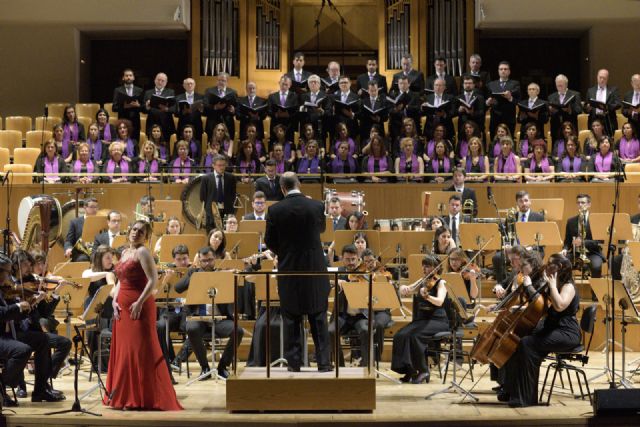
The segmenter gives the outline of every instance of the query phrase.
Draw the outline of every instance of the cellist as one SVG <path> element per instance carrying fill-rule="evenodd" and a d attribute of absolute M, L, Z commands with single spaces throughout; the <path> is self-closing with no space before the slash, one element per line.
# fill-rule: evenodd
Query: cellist
<path fill-rule="evenodd" d="M 544 290 L 549 301 L 550 305 L 545 317 L 541 319 L 537 326 L 531 334 L 521 339 L 516 351 L 502 368 L 505 378 L 503 389 L 497 396 L 500 401 L 507 402 L 510 407 L 524 407 L 538 404 L 538 377 L 541 363 L 550 352 L 571 350 L 580 344 L 581 338 L 580 328 L 576 316 L 579 306 L 579 297 L 572 279 L 572 265 L 568 258 L 560 254 L 553 254 L 542 273 L 542 279 L 549 285 Z M 529 277 L 539 259 L 535 254 L 526 257 L 522 260 L 521 268 L 524 275 L 523 285 L 528 293 L 535 292 L 535 278 Z"/>

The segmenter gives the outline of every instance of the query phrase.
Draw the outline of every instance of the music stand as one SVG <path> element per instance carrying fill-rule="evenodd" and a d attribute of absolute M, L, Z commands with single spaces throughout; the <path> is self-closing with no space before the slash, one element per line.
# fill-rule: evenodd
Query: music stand
<path fill-rule="evenodd" d="M 371 249 L 375 254 L 380 253 L 380 247 L 381 249 L 379 232 L 376 230 L 336 230 L 335 233 L 335 249 L 337 254 L 341 253 L 342 248 L 346 245 L 353 244 L 353 236 L 357 233 L 365 233 L 368 243 L 367 247 Z"/>
<path fill-rule="evenodd" d="M 408 273 L 408 279 L 409 283 L 413 283 L 424 276 L 422 268 L 422 259 L 426 256 L 422 254 L 410 254 L 407 261 Z"/>
<path fill-rule="evenodd" d="M 392 261 L 397 264 L 401 264 L 406 262 L 406 258 L 409 252 L 406 243 L 405 236 L 403 231 L 386 231 L 384 232 L 379 232 L 380 245 L 381 249 L 378 255 L 384 265 Z"/>
<path fill-rule="evenodd" d="M 625 344 L 625 340 L 628 322 L 625 313 L 627 310 L 631 310 L 632 318 L 635 319 L 639 319 L 640 315 L 627 288 L 621 280 L 617 281 L 614 281 L 614 294 L 617 301 L 614 301 L 616 307 L 620 312 L 620 317 L 621 333 L 622 337 L 621 341 L 622 355 L 622 373 L 620 383 L 624 388 L 633 388 L 630 381 L 625 378 L 626 349 Z"/>
<path fill-rule="evenodd" d="M 560 198 L 556 199 L 549 198 L 551 199 L 531 199 L 531 211 L 542 212 L 544 216 L 545 221 L 562 221 L 564 213 L 564 199 Z"/>
<path fill-rule="evenodd" d="M 335 233 L 333 229 L 333 221 L 329 215 L 325 219 L 325 230 L 320 236 L 321 242 L 326 243 L 330 243 L 334 241 L 335 237 Z"/>
<path fill-rule="evenodd" d="M 593 213 L 589 215 L 588 220 L 592 234 L 593 239 L 599 241 L 608 242 L 610 234 L 611 214 L 597 213 Z M 631 227 L 630 217 L 628 213 L 615 213 L 615 226 L 613 233 L 612 244 L 617 245 L 621 241 L 633 240 L 633 231 Z"/>
<path fill-rule="evenodd" d="M 63 286 L 58 293 L 60 300 L 65 304 L 65 311 L 66 337 L 71 340 L 71 317 L 74 312 L 77 313 L 83 311 L 85 302 L 87 296 L 90 279 L 86 278 L 74 278 L 73 281 L 81 286 L 77 288 L 70 286 Z"/>
<path fill-rule="evenodd" d="M 215 308 L 216 304 L 223 304 L 236 303 L 235 299 L 234 276 L 234 272 L 195 272 L 191 276 L 185 302 L 186 305 L 204 305 L 211 304 L 212 307 L 210 316 L 190 316 L 187 320 L 211 322 L 212 366 L 210 370 L 191 380 L 185 385 L 189 386 L 194 382 L 213 375 L 215 380 L 227 380 L 218 374 L 215 359 Z M 232 333 L 231 339 L 236 340 L 236 336 Z"/>
<path fill-rule="evenodd" d="M 433 246 L 433 242 L 435 234 L 435 231 L 429 230 L 424 231 L 401 231 L 401 232 L 405 238 L 405 245 L 407 248 L 407 254 L 425 254 L 430 253 Z"/>
<path fill-rule="evenodd" d="M 375 360 L 373 330 L 373 317 L 375 311 L 400 309 L 400 301 L 394 287 L 389 281 L 383 280 L 373 282 L 371 288 L 371 296 L 369 292 L 369 283 L 367 279 L 367 282 L 346 282 L 341 285 L 350 308 L 360 310 L 369 310 L 369 304 L 371 301 L 371 309 L 368 313 L 368 335 L 369 359 L 367 362 L 369 367 L 375 366 Z M 400 381 L 376 369 L 375 370 L 376 374 L 380 375 L 392 382 L 401 385 Z"/>
<path fill-rule="evenodd" d="M 261 239 L 259 234 L 255 232 L 237 232 L 235 233 L 227 233 L 226 238 L 227 242 L 226 246 L 231 254 L 232 258 L 239 259 L 246 258 L 260 251 Z"/>
<path fill-rule="evenodd" d="M 460 223 L 460 233 L 459 231 L 460 246 L 466 251 L 471 251 L 475 252 L 480 251 L 500 251 L 502 248 L 502 241 L 500 232 L 497 223 Z M 478 277 L 478 302 L 482 297 L 482 286 L 480 277 Z M 484 253 L 482 253 L 483 263 L 484 265 Z"/>
<path fill-rule="evenodd" d="M 469 318 L 468 314 L 457 297 L 456 290 L 459 286 L 459 283 L 452 286 L 449 282 L 445 282 L 445 286 L 447 290 L 447 294 L 451 301 L 450 311 L 455 311 L 449 317 L 454 320 L 451 323 L 450 335 L 452 342 L 452 349 L 453 367 L 452 380 L 449 386 L 441 390 L 437 391 L 425 396 L 425 400 L 428 400 L 437 395 L 440 394 L 453 392 L 462 395 L 462 401 L 468 397 L 469 397 L 477 403 L 480 399 L 464 388 L 457 382 L 456 352 L 457 344 L 457 331 L 460 327 L 459 318 L 465 320 Z M 459 316 L 456 316 L 456 311 Z M 457 276 L 461 278 L 458 273 Z"/>
<path fill-rule="evenodd" d="M 112 248 L 116 249 L 123 246 L 127 246 L 128 244 L 128 236 L 124 235 L 115 235 L 113 239 L 111 245 Z M 147 246 L 146 243 L 145 246 Z"/>
<path fill-rule="evenodd" d="M 154 221 L 151 223 L 152 227 L 152 234 L 159 237 L 165 234 L 167 229 L 168 221 L 164 220 L 165 221 Z"/>
<path fill-rule="evenodd" d="M 154 216 L 161 216 L 165 220 L 172 216 L 179 218 L 182 223 L 184 223 L 182 202 L 179 200 L 156 200 L 154 203 Z"/>
<path fill-rule="evenodd" d="M 177 245 L 181 244 L 187 246 L 190 254 L 196 254 L 202 248 L 207 245 L 206 236 L 203 234 L 180 234 L 176 235 L 163 235 L 159 258 L 160 262 L 168 263 L 173 261 L 172 251 Z"/>
<path fill-rule="evenodd" d="M 172 276 L 163 275 L 162 280 L 158 280 L 155 290 L 156 301 L 159 305 L 162 304 L 165 308 L 165 312 L 163 315 L 165 322 L 165 341 L 168 349 L 171 346 L 169 322 L 169 310 L 172 305 L 174 307 L 183 305 L 178 301 L 171 302 L 171 300 L 176 300 L 181 298 L 180 294 L 175 289 L 175 284 L 187 273 L 188 269 L 187 267 L 177 267 L 172 269 L 176 274 L 170 275 Z"/>
<path fill-rule="evenodd" d="M 266 301 L 267 297 L 267 277 L 264 275 L 249 275 L 244 277 L 245 280 L 249 280 L 253 282 L 255 286 L 255 297 L 256 301 Z M 279 357 L 275 361 L 271 361 L 270 365 L 274 368 L 277 364 L 281 367 L 287 366 L 288 362 L 284 356 L 284 330 L 282 318 L 281 317 L 279 329 Z M 280 306 L 280 299 L 278 291 L 277 276 L 273 275 L 269 281 L 269 299 L 271 307 Z M 270 328 L 270 325 L 265 326 Z"/>
<path fill-rule="evenodd" d="M 555 246 L 562 247 L 563 241 L 560 235 L 557 223 L 555 222 L 516 222 L 516 232 L 521 245 L 526 246 L 535 246 L 539 247 L 544 246 Z"/>
<path fill-rule="evenodd" d="M 252 232 L 260 234 L 264 237 L 266 226 L 266 220 L 243 220 L 238 223 L 238 232 Z"/>
<path fill-rule="evenodd" d="M 443 191 L 433 191 L 429 192 L 424 192 L 423 191 L 421 200 L 422 204 L 421 206 L 424 207 L 424 201 L 427 193 L 429 194 L 429 203 L 427 212 L 425 216 L 436 216 L 443 217 L 448 215 L 448 207 L 449 199 L 452 195 L 458 193 Z"/>
<path fill-rule="evenodd" d="M 94 241 L 96 236 L 104 230 L 108 228 L 107 221 L 107 217 L 100 215 L 94 215 L 85 217 L 82 234 L 81 237 L 85 245 L 92 245 Z"/>
<path fill-rule="evenodd" d="M 214 261 L 214 265 L 216 270 L 229 271 L 233 271 L 237 270 L 242 271 L 245 265 L 245 261 L 242 259 L 219 259 Z"/>

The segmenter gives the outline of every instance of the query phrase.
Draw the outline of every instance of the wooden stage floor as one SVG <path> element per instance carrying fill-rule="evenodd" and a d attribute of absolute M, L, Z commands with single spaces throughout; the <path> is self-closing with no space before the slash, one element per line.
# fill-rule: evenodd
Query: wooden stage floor
<path fill-rule="evenodd" d="M 144 425 L 163 426 L 195 426 L 229 424 L 237 425 L 276 424 L 296 425 L 301 424 L 317 426 L 327 424 L 335 425 L 346 424 L 353 426 L 360 424 L 395 425 L 509 426 L 606 425 L 639 425 L 638 419 L 594 419 L 591 405 L 588 400 L 575 399 L 568 390 L 556 389 L 549 407 L 543 406 L 513 409 L 499 402 L 490 390 L 495 384 L 489 380 L 488 366 L 476 366 L 474 370 L 477 383 L 473 390 L 481 400 L 477 403 L 470 402 L 460 403 L 461 398 L 456 394 L 442 394 L 426 402 L 423 397 L 444 387 L 436 372 L 432 372 L 432 383 L 419 385 L 404 384 L 397 385 L 381 377 L 376 381 L 377 409 L 372 413 L 228 413 L 225 408 L 225 385 L 211 380 L 196 383 L 186 388 L 186 374 L 176 377 L 179 383 L 176 387 L 178 397 L 186 410 L 178 412 L 147 412 L 114 410 L 103 407 L 97 390 L 81 402 L 84 409 L 100 413 L 102 417 L 73 414 L 61 416 L 42 416 L 46 412 L 71 408 L 73 400 L 73 376 L 69 374 L 55 381 L 55 387 L 65 392 L 68 400 L 58 403 L 32 403 L 28 399 L 20 399 L 20 405 L 12 415 L 5 407 L 3 426 L 140 426 Z M 586 369 L 589 378 L 603 371 L 604 356 L 595 350 Z M 608 388 L 607 378 L 603 376 L 591 383 L 592 388 Z M 81 395 L 91 385 L 81 376 L 79 386 Z M 399 377 L 388 370 L 389 364 L 384 362 L 380 367 L 385 373 Z M 627 362 L 640 357 L 640 353 L 627 353 Z M 468 378 L 461 384 L 467 389 L 474 386 Z M 640 381 L 640 375 L 633 378 Z M 615 366 L 621 367 L 619 360 Z M 33 380 L 29 375 L 27 381 Z"/>

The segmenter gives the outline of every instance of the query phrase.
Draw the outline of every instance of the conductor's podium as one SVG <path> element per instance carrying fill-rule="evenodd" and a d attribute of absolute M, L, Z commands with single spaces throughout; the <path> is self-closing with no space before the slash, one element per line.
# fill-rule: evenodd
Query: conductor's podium
<path fill-rule="evenodd" d="M 335 371 L 327 372 L 319 372 L 314 368 L 301 368 L 301 372 L 290 372 L 285 368 L 271 368 L 271 377 L 267 378 L 265 367 L 258 368 L 245 368 L 235 376 L 229 377 L 226 383 L 226 407 L 229 412 L 256 411 L 374 411 L 376 404 L 375 375 L 369 375 L 366 368 L 340 368 L 338 378 Z"/>

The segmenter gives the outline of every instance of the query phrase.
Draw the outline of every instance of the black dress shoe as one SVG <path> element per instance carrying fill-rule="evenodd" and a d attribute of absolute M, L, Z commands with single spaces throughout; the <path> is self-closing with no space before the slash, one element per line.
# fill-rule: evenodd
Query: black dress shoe
<path fill-rule="evenodd" d="M 20 387 L 16 389 L 16 397 L 19 398 L 25 398 L 27 397 L 27 393 L 26 389 Z"/>
<path fill-rule="evenodd" d="M 218 376 L 223 378 L 226 379 L 230 376 L 230 375 L 229 371 L 223 368 L 219 368 L 217 371 Z"/>
<path fill-rule="evenodd" d="M 417 375 L 412 381 L 413 384 L 420 384 L 424 382 L 429 384 L 430 378 L 430 372 L 422 372 Z"/>
<path fill-rule="evenodd" d="M 178 384 L 177 379 L 176 381 L 174 377 L 170 372 L 170 378 L 172 385 L 176 385 Z"/>
<path fill-rule="evenodd" d="M 32 393 L 31 400 L 33 402 L 56 402 L 64 400 L 64 396 L 55 395 L 52 393 L 48 391 L 44 391 L 42 392 L 36 393 Z"/>
<path fill-rule="evenodd" d="M 403 383 L 411 383 L 414 376 L 415 375 L 407 373 L 399 380 Z"/>
<path fill-rule="evenodd" d="M 2 406 L 5 407 L 18 407 L 19 405 L 17 401 L 11 398 L 10 398 L 8 394 L 4 393 L 2 396 Z"/>
<path fill-rule="evenodd" d="M 509 402 L 510 400 L 510 394 L 504 391 L 501 391 L 497 393 L 497 397 L 498 401 L 503 402 Z"/>
<path fill-rule="evenodd" d="M 63 393 L 64 392 L 55 389 L 49 384 L 46 385 L 46 390 L 54 395 L 59 396 L 60 396 L 64 399 L 66 399 L 66 398 Z"/>
<path fill-rule="evenodd" d="M 329 365 L 325 366 L 319 366 L 318 368 L 318 372 L 330 372 L 334 370 L 334 368 L 332 365 Z"/>
<path fill-rule="evenodd" d="M 503 390 L 503 386 L 501 385 L 499 385 L 494 387 L 493 386 L 492 391 L 493 391 L 497 393 L 502 392 Z"/>
<path fill-rule="evenodd" d="M 300 372 L 301 370 L 301 368 L 300 367 L 288 366 L 287 367 L 287 371 L 292 372 Z"/>
<path fill-rule="evenodd" d="M 201 376 L 205 374 L 210 372 L 210 369 L 208 368 L 202 370 L 199 376 Z M 204 377 L 199 379 L 199 381 L 205 381 L 211 379 L 211 375 Z"/>

